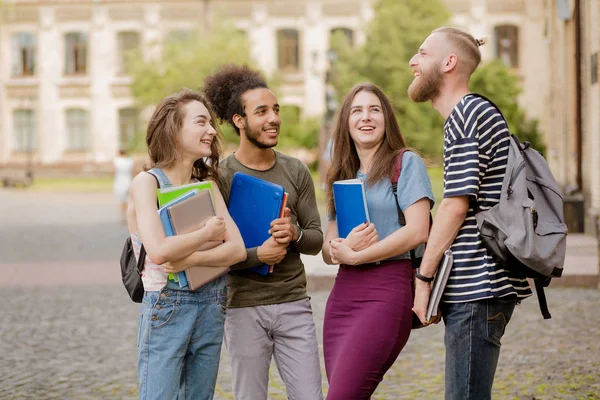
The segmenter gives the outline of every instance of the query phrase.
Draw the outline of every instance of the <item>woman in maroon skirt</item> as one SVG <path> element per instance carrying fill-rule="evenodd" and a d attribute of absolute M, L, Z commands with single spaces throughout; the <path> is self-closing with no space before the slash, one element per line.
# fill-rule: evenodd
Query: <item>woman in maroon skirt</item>
<path fill-rule="evenodd" d="M 351 89 L 341 107 L 333 137 L 332 163 L 328 173 L 328 205 L 330 218 L 322 251 L 324 262 L 341 265 L 326 306 L 323 337 L 326 373 L 329 383 L 328 400 L 352 400 L 369 399 L 408 340 L 412 322 L 412 270 L 409 251 L 415 248 L 417 257 L 422 254 L 422 245 L 428 238 L 430 209 L 433 205 L 433 196 L 427 170 L 421 158 L 414 152 L 404 152 L 402 158 L 402 170 L 397 189 L 397 196 L 392 192 L 391 180 L 396 157 L 406 146 L 389 101 L 379 88 L 371 84 L 360 84 Z M 360 178 L 366 183 L 366 198 L 370 222 L 359 225 L 345 238 L 339 238 L 332 189 L 333 181 Z M 406 225 L 400 226 L 396 202 L 405 215 Z"/>

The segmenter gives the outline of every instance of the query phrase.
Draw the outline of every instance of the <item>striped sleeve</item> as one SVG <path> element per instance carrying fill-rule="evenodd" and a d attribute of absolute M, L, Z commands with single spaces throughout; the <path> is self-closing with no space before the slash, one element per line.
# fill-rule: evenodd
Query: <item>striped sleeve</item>
<path fill-rule="evenodd" d="M 459 138 L 449 143 L 446 147 L 444 163 L 445 163 L 444 197 L 469 196 L 477 196 L 480 186 L 480 171 L 484 171 L 487 167 L 485 156 L 482 161 L 479 151 L 479 143 L 476 137 L 467 137 L 463 138 Z"/>

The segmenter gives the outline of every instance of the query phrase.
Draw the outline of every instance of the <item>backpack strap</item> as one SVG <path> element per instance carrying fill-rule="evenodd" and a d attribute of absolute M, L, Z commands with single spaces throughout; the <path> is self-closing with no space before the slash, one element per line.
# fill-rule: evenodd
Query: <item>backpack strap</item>
<path fill-rule="evenodd" d="M 549 285 L 551 278 L 547 278 L 545 279 L 534 279 L 534 284 L 540 308 L 542 314 L 544 319 L 550 319 L 551 315 L 549 311 L 544 289 L 546 287 Z"/>
<path fill-rule="evenodd" d="M 544 319 L 550 319 L 551 315 L 549 311 L 544 289 L 544 287 L 548 286 L 550 282 L 550 278 L 545 279 L 535 278 L 534 280 L 534 284 L 541 312 Z M 520 142 L 517 136 L 511 133 L 509 138 L 516 143 L 518 149 L 522 153 L 530 146 L 530 142 Z M 470 93 L 473 95 L 488 101 L 498 112 L 504 120 L 508 128 L 508 122 L 498 106 L 490 99 L 483 95 L 476 93 Z M 481 211 L 476 199 L 471 204 L 476 215 Z"/>
<path fill-rule="evenodd" d="M 402 148 L 396 157 L 394 168 L 394 173 L 391 179 L 392 190 L 394 195 L 397 209 L 398 219 L 400 225 L 406 225 L 405 217 L 399 205 L 397 198 L 397 187 L 399 179 L 401 174 L 402 166 L 402 158 L 405 152 L 410 151 L 405 148 Z"/>
<path fill-rule="evenodd" d="M 141 277 L 144 267 L 146 254 L 146 250 L 142 242 L 140 249 L 140 254 L 138 260 L 137 267 L 138 273 Z M 148 171 L 147 172 L 155 178 L 157 185 L 160 189 L 161 185 L 160 178 L 159 179 L 160 173 L 165 178 L 168 185 L 170 186 L 170 182 L 164 173 L 159 168 L 155 168 Z M 161 172 L 159 173 L 155 173 L 155 169 Z M 157 200 L 157 208 L 158 206 L 158 198 Z"/>
<path fill-rule="evenodd" d="M 402 148 L 396 157 L 394 168 L 394 173 L 391 179 L 392 190 L 394 197 L 397 210 L 398 220 L 399 224 L 402 226 L 406 225 L 406 220 L 404 214 L 400 208 L 397 196 L 397 189 L 398 181 L 400 177 L 402 169 L 402 158 L 405 152 L 410 150 Z M 413 268 L 418 268 L 420 263 L 417 259 L 415 249 L 411 249 L 409 252 Z"/>

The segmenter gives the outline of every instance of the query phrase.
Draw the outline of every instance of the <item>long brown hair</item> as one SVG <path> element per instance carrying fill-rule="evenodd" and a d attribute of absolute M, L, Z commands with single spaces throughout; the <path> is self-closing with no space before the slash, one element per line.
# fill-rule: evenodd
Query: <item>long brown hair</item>
<path fill-rule="evenodd" d="M 219 184 L 218 173 L 219 160 L 222 150 L 222 134 L 216 123 L 216 117 L 209 104 L 199 92 L 185 89 L 180 92 L 166 97 L 156 106 L 147 128 L 146 139 L 149 154 L 153 167 L 168 168 L 177 162 L 179 155 L 179 143 L 178 138 L 183 125 L 185 114 L 184 106 L 193 101 L 197 101 L 205 105 L 212 119 L 211 123 L 217 132 L 211 144 L 211 156 L 196 160 L 193 165 L 192 177 L 200 180 L 211 179 Z"/>
<path fill-rule="evenodd" d="M 381 102 L 385 123 L 385 127 L 383 139 L 373 158 L 373 163 L 369 172 L 366 183 L 370 186 L 383 179 L 388 179 L 392 177 L 395 159 L 400 150 L 406 147 L 405 141 L 402 135 L 391 104 L 389 100 L 380 88 L 373 84 L 367 83 L 361 83 L 353 87 L 346 96 L 338 114 L 335 129 L 332 136 L 333 144 L 331 165 L 328 171 L 327 177 L 328 191 L 327 189 L 328 207 L 330 215 L 335 216 L 332 186 L 335 181 L 355 178 L 360 166 L 360 162 L 355 145 L 350 135 L 349 120 L 352 102 L 355 96 L 360 92 L 365 91 L 375 94 Z"/>

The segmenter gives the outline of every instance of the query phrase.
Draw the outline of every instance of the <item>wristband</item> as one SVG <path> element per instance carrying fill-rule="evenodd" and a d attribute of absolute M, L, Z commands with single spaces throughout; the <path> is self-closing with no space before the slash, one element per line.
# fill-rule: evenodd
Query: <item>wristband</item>
<path fill-rule="evenodd" d="M 432 277 L 427 277 L 421 274 L 419 268 L 417 268 L 416 271 L 416 278 L 420 280 L 428 283 L 433 281 L 435 279 Z"/>
<path fill-rule="evenodd" d="M 302 237 L 303 233 L 303 231 L 299 225 L 296 225 L 298 229 L 298 235 L 299 233 L 298 239 L 294 242 L 297 244 L 298 244 Z"/>

